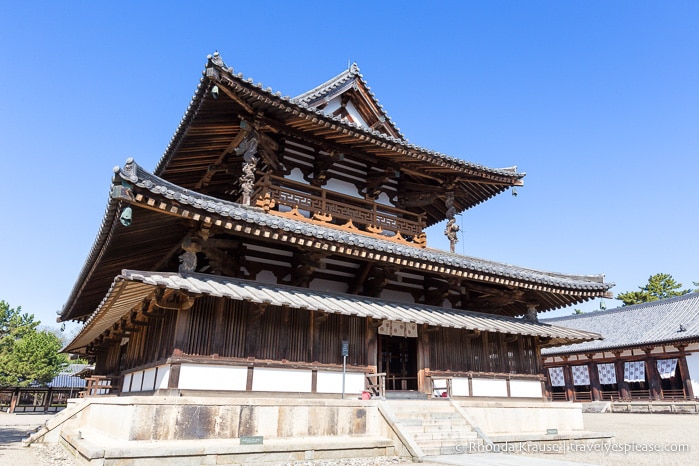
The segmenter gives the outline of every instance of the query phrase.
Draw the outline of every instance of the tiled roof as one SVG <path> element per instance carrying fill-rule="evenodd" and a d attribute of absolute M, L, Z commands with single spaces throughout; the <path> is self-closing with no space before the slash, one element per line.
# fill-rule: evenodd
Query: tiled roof
<path fill-rule="evenodd" d="M 308 105 L 312 106 L 320 100 L 331 94 L 337 94 L 342 92 L 354 85 L 355 81 L 359 80 L 368 92 L 371 98 L 383 117 L 400 136 L 401 139 L 405 140 L 404 136 L 388 115 L 364 79 L 357 64 L 353 63 L 349 68 L 341 73 L 322 84 L 292 99 L 292 101 L 304 106 Z"/>
<path fill-rule="evenodd" d="M 297 114 L 301 117 L 315 121 L 319 120 L 330 123 L 332 127 L 344 132 L 353 132 L 367 140 L 375 140 L 377 145 L 394 145 L 402 151 L 411 154 L 414 158 L 439 165 L 444 168 L 461 169 L 468 172 L 473 170 L 508 177 L 514 177 L 520 181 L 527 174 L 523 172 L 516 173 L 516 167 L 500 168 L 491 168 L 409 143 L 403 138 L 396 138 L 376 130 L 346 120 L 339 116 L 328 116 L 323 111 L 310 107 L 299 99 L 304 95 L 294 98 L 283 96 L 281 92 L 275 91 L 270 87 L 266 87 L 260 82 L 255 83 L 252 77 L 245 78 L 242 73 L 234 74 L 233 68 L 229 67 L 224 63 L 219 54 L 208 55 L 207 69 L 211 68 L 222 74 L 231 82 L 242 86 L 249 95 L 257 95 L 274 107 L 287 113 Z M 207 93 L 213 85 L 211 79 L 202 77 L 187 109 L 179 124 L 177 129 L 155 169 L 155 173 L 159 174 L 164 171 L 185 135 L 187 129 L 199 110 Z"/>
<path fill-rule="evenodd" d="M 100 306 L 93 314 L 66 351 L 74 351 L 83 348 L 127 313 L 159 287 L 186 291 L 195 295 L 205 295 L 258 303 L 265 303 L 275 306 L 288 306 L 293 309 L 370 317 L 442 327 L 449 327 L 510 334 L 537 336 L 547 339 L 549 345 L 560 344 L 570 341 L 582 341 L 599 338 L 598 334 L 553 326 L 542 323 L 534 323 L 522 318 L 514 318 L 467 311 L 459 311 L 424 305 L 403 303 L 352 295 L 262 283 L 234 278 L 193 273 L 184 274 L 125 270 L 114 281 L 112 287 Z"/>
<path fill-rule="evenodd" d="M 306 236 L 324 239 L 368 249 L 426 261 L 451 267 L 514 280 L 567 289 L 582 292 L 586 291 L 605 292 L 612 287 L 614 283 L 604 283 L 603 275 L 580 276 L 546 272 L 435 250 L 400 244 L 375 237 L 269 214 L 258 208 L 250 207 L 208 196 L 177 186 L 149 173 L 130 159 L 118 174 L 124 179 L 155 194 L 162 195 L 177 202 L 223 216 L 277 229 L 293 232 Z"/>
<path fill-rule="evenodd" d="M 541 352 L 546 355 L 564 354 L 617 349 L 683 341 L 699 341 L 699 293 L 692 293 L 678 297 L 608 310 L 556 318 L 546 319 L 547 323 L 602 334 L 603 340 L 576 344 L 554 349 L 548 349 Z"/>

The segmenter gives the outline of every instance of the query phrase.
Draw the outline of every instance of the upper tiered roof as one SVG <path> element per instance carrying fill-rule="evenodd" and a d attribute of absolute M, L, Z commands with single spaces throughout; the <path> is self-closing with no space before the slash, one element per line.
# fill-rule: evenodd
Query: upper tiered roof
<path fill-rule="evenodd" d="M 253 122 L 262 132 L 274 137 L 285 137 L 328 151 L 345 154 L 369 168 L 378 167 L 395 170 L 400 176 L 402 185 L 422 194 L 429 193 L 433 203 L 419 208 L 427 213 L 427 226 L 447 218 L 443 192 L 450 188 L 455 193 L 454 206 L 457 213 L 470 208 L 514 186 L 521 186 L 525 175 L 512 168 L 491 168 L 411 144 L 402 135 L 371 92 L 355 66 L 308 92 L 292 98 L 243 76 L 226 65 L 218 54 L 210 56 L 199 85 L 177 130 L 155 170 L 155 174 L 184 188 L 201 190 L 203 179 L 211 176 L 210 168 L 221 164 L 240 141 L 241 121 Z M 326 111 L 323 102 L 346 96 L 365 121 L 352 121 L 344 115 Z"/>

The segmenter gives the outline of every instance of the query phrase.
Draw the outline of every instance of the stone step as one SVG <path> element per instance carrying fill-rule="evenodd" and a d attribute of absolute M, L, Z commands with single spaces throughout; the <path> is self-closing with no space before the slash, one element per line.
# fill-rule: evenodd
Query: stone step
<path fill-rule="evenodd" d="M 466 441 L 476 439 L 478 435 L 474 432 L 460 432 L 444 432 L 422 433 L 418 433 L 413 436 L 414 440 L 419 444 L 430 441 L 451 441 L 452 444 L 455 441 Z"/>
<path fill-rule="evenodd" d="M 409 425 L 402 423 L 405 429 L 412 434 L 423 433 L 433 433 L 442 432 L 459 431 L 468 432 L 472 431 L 472 427 L 466 424 L 456 425 L 446 424 L 448 425 Z"/>
<path fill-rule="evenodd" d="M 482 440 L 472 442 L 468 442 L 461 444 L 453 444 L 446 446 L 420 446 L 423 452 L 427 456 L 450 455 L 462 454 L 466 454 L 472 451 L 479 452 L 479 448 L 482 444 Z"/>
<path fill-rule="evenodd" d="M 396 412 L 394 411 L 395 416 L 399 419 L 464 419 L 459 413 L 453 411 L 451 412 Z"/>

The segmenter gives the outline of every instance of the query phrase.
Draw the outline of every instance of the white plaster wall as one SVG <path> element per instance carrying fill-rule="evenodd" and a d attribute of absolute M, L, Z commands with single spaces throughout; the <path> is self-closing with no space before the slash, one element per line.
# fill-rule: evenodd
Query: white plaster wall
<path fill-rule="evenodd" d="M 342 373 L 334 372 L 324 372 L 318 371 L 317 376 L 316 389 L 317 393 L 342 393 Z M 345 393 L 354 394 L 360 394 L 364 389 L 364 374 L 348 372 L 345 378 Z"/>
<path fill-rule="evenodd" d="M 156 381 L 155 385 L 155 389 L 166 389 L 168 384 L 170 371 L 170 366 L 159 366 L 158 368 Z"/>
<path fill-rule="evenodd" d="M 476 378 L 474 377 L 472 381 L 473 395 L 474 396 L 503 397 L 507 397 L 507 389 L 506 380 L 502 379 L 490 379 Z"/>
<path fill-rule="evenodd" d="M 363 119 L 358 111 L 352 102 L 351 101 L 347 103 L 345 107 L 355 122 L 359 124 L 364 127 L 368 127 L 368 125 L 364 119 Z"/>
<path fill-rule="evenodd" d="M 289 392 L 310 393 L 312 388 L 312 371 L 308 370 L 278 369 L 255 367 L 253 375 L 252 391 Z"/>
<path fill-rule="evenodd" d="M 290 175 L 286 176 L 286 179 L 302 183 L 307 183 L 307 181 L 303 178 L 303 174 L 299 168 L 295 168 L 291 171 Z"/>
<path fill-rule="evenodd" d="M 694 353 L 686 355 L 686 360 L 689 371 L 689 375 L 691 379 L 692 386 L 695 397 L 699 397 L 699 353 Z"/>
<path fill-rule="evenodd" d="M 468 378 L 452 378 L 452 396 L 470 396 L 470 392 L 469 387 Z"/>
<path fill-rule="evenodd" d="M 124 393 L 126 393 L 130 392 L 130 386 L 132 375 L 128 374 L 124 376 L 123 383 L 121 391 Z"/>
<path fill-rule="evenodd" d="M 415 302 L 415 298 L 411 294 L 407 292 L 402 292 L 394 290 L 387 290 L 382 290 L 380 298 L 400 302 L 407 303 L 411 303 L 411 304 Z"/>
<path fill-rule="evenodd" d="M 510 380 L 510 393 L 511 397 L 523 397 L 540 398 L 543 396 L 541 388 L 541 382 L 536 380 Z"/>
<path fill-rule="evenodd" d="M 143 374 L 142 391 L 149 391 L 154 389 L 156 370 L 155 368 L 150 368 L 152 369 L 145 370 Z"/>
<path fill-rule="evenodd" d="M 266 270 L 258 273 L 255 278 L 255 281 L 262 283 L 269 284 L 277 284 L 277 279 L 273 272 Z"/>
<path fill-rule="evenodd" d="M 334 281 L 319 279 L 313 279 L 309 285 L 309 289 L 319 291 L 326 291 L 342 293 L 347 293 L 347 284 L 338 281 Z"/>
<path fill-rule="evenodd" d="M 355 185 L 347 182 L 332 178 L 331 178 L 323 188 L 330 191 L 336 192 L 357 198 L 361 198 L 358 193 L 357 188 Z"/>
<path fill-rule="evenodd" d="M 183 389 L 210 390 L 235 390 L 244 391 L 246 388 L 247 376 L 247 368 L 234 366 L 181 364 L 178 388 Z"/>
<path fill-rule="evenodd" d="M 131 391 L 133 392 L 137 392 L 141 391 L 141 386 L 143 378 L 143 373 L 144 372 L 140 371 L 132 374 L 132 378 Z"/>

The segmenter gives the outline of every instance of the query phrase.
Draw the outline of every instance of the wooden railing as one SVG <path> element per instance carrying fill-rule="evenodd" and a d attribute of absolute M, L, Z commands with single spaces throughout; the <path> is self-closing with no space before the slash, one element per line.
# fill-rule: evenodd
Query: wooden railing
<path fill-rule="evenodd" d="M 574 393 L 574 397 L 575 401 L 592 401 L 592 396 L 591 391 L 575 391 Z"/>
<path fill-rule="evenodd" d="M 435 378 L 430 377 L 432 388 L 431 393 L 433 397 L 452 397 L 452 378 L 448 377 L 433 377 Z"/>
<path fill-rule="evenodd" d="M 611 390 L 609 391 L 600 391 L 600 394 L 601 400 L 610 401 L 618 400 L 620 399 L 619 392 L 618 390 Z"/>
<path fill-rule="evenodd" d="M 686 394 L 684 389 L 670 389 L 666 390 L 662 390 L 662 400 L 676 400 L 678 399 L 682 400 L 686 399 Z"/>
<path fill-rule="evenodd" d="M 551 392 L 551 396 L 550 397 L 551 401 L 568 401 L 566 390 L 562 392 Z"/>
<path fill-rule="evenodd" d="M 21 412 L 56 412 L 64 409 L 67 405 L 67 399 L 77 396 L 82 388 L 42 388 L 24 387 L 22 388 L 14 388 L 0 389 L 0 410 L 10 413 Z"/>
<path fill-rule="evenodd" d="M 378 234 L 389 232 L 387 236 L 416 237 L 422 234 L 425 226 L 423 217 L 412 212 L 399 209 L 372 201 L 350 196 L 275 176 L 266 175 L 257 185 L 251 197 L 252 205 L 269 206 L 272 200 L 276 206 L 283 206 L 305 212 L 305 218 L 332 222 L 351 222 L 356 227 L 369 232 Z"/>
<path fill-rule="evenodd" d="M 92 376 L 85 379 L 87 384 L 85 390 L 79 393 L 81 398 L 93 396 L 106 395 L 113 393 L 114 389 L 111 382 L 111 378 L 106 376 Z"/>
<path fill-rule="evenodd" d="M 386 373 L 366 373 L 366 389 L 372 397 L 377 397 L 381 399 L 385 399 L 385 381 Z"/>

